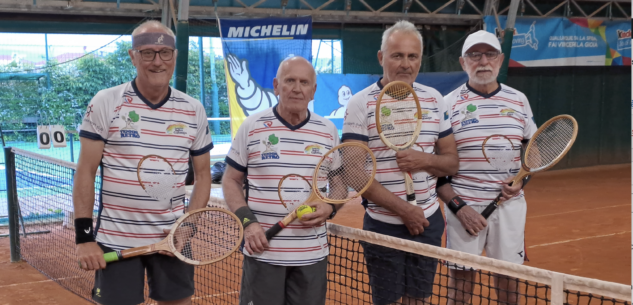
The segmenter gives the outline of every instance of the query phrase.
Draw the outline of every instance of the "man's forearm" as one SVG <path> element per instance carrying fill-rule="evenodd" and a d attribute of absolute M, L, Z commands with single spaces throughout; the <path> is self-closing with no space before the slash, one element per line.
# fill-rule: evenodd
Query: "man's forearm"
<path fill-rule="evenodd" d="M 190 201 L 188 210 L 191 211 L 199 209 L 206 207 L 209 199 L 211 187 L 211 180 L 209 175 L 199 175 L 201 176 L 196 175 L 195 182 Z"/>
<path fill-rule="evenodd" d="M 436 189 L 438 190 L 436 190 L 439 197 L 444 203 L 446 203 L 456 196 L 458 196 L 458 195 L 454 190 L 450 184 L 451 183 L 447 183 Z"/>
<path fill-rule="evenodd" d="M 95 174 L 92 175 L 78 171 L 74 175 L 73 190 L 73 195 L 74 217 L 77 218 L 92 218 L 93 214 L 95 197 Z"/>
<path fill-rule="evenodd" d="M 412 205 L 398 197 L 388 190 L 375 179 L 372 184 L 363 195 L 363 197 L 388 210 L 398 215 L 402 215 L 408 211 L 408 208 L 412 207 Z"/>
<path fill-rule="evenodd" d="M 248 206 L 243 195 L 243 183 L 236 181 L 232 179 L 225 179 L 222 184 L 223 194 L 225 194 L 225 198 L 227 204 L 230 210 L 234 212 L 241 207 Z M 226 196 L 226 195 L 230 194 L 230 196 Z"/>
<path fill-rule="evenodd" d="M 457 155 L 449 154 L 438 154 L 436 155 L 432 155 L 425 167 L 424 170 L 429 173 L 437 177 L 446 176 L 450 176 L 456 174 L 459 168 L 459 160 Z"/>

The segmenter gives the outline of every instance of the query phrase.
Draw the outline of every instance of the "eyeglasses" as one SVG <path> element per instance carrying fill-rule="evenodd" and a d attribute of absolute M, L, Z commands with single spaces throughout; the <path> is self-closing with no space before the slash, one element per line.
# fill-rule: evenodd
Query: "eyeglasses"
<path fill-rule="evenodd" d="M 485 55 L 488 60 L 493 60 L 497 58 L 499 56 L 500 52 L 496 51 L 490 51 L 485 53 L 479 52 L 475 52 L 465 53 L 464 55 L 472 60 L 477 62 L 481 60 L 483 54 L 484 55 Z"/>
<path fill-rule="evenodd" d="M 162 61 L 168 61 L 172 59 L 175 50 L 171 49 L 163 49 L 159 51 L 155 51 L 150 49 L 141 50 L 137 50 L 135 49 L 133 50 L 141 54 L 141 57 L 143 61 L 153 61 L 155 58 L 158 53 Z"/>

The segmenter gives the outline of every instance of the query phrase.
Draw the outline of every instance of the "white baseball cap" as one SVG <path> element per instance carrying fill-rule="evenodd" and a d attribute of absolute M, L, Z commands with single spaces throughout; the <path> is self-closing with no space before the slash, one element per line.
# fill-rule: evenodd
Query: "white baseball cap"
<path fill-rule="evenodd" d="M 482 30 L 476 32 L 469 35 L 466 39 L 463 46 L 462 51 L 462 58 L 466 52 L 473 46 L 479 44 L 486 44 L 493 47 L 501 53 L 501 47 L 499 41 L 495 35 L 489 32 Z"/>

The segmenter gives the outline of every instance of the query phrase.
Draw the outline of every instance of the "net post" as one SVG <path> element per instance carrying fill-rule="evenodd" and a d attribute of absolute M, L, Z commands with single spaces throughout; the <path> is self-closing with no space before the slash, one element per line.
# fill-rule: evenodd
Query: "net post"
<path fill-rule="evenodd" d="M 559 273 L 553 272 L 551 280 L 552 280 L 551 291 L 551 305 L 563 305 L 564 303 L 564 275 Z"/>
<path fill-rule="evenodd" d="M 16 179 L 15 158 L 15 154 L 12 152 L 11 147 L 4 147 L 6 176 L 7 197 L 9 224 L 10 255 L 11 262 L 18 262 L 21 260 L 20 247 L 19 224 L 18 215 L 18 205 Z"/>

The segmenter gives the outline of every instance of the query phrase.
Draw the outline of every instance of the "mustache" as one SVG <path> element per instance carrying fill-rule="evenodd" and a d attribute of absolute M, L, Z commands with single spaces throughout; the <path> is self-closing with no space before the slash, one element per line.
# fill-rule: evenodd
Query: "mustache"
<path fill-rule="evenodd" d="M 492 73 L 492 66 L 488 65 L 484 66 L 478 66 L 475 71 L 475 72 L 484 71 L 491 71 Z"/>

